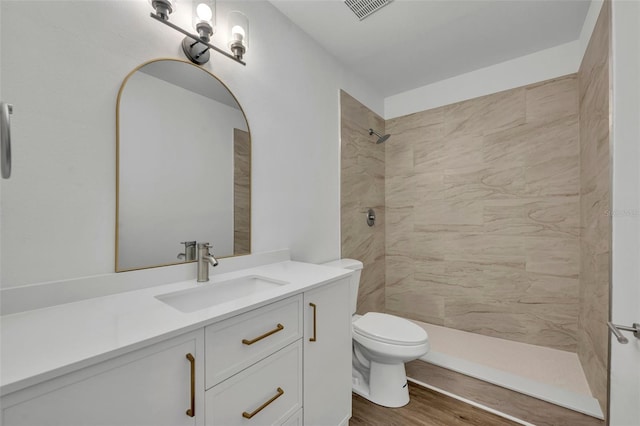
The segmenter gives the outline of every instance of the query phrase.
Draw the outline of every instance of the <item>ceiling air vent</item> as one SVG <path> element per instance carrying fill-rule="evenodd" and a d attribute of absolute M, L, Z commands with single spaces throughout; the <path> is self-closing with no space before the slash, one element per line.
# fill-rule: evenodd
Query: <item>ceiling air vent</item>
<path fill-rule="evenodd" d="M 345 0 L 345 3 L 360 20 L 362 20 L 379 10 L 393 1 L 394 0 Z"/>

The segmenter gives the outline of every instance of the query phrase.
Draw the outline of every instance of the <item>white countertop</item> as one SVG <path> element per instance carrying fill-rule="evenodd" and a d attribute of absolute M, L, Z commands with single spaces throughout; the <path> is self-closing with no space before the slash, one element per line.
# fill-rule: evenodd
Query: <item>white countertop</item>
<path fill-rule="evenodd" d="M 4 395 L 32 385 L 178 335 L 302 292 L 331 281 L 348 276 L 351 272 L 346 270 L 292 261 L 286 261 L 217 275 L 209 283 L 199 284 L 194 280 L 174 283 L 2 316 L 0 320 L 0 394 Z M 209 285 L 252 274 L 288 282 L 288 284 L 190 313 L 184 313 L 156 299 L 157 295 L 204 285 Z"/>

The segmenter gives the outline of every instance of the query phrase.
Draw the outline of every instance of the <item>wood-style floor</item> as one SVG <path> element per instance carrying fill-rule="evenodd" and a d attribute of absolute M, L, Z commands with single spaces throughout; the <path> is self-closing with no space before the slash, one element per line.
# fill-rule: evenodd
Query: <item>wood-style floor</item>
<path fill-rule="evenodd" d="M 454 426 L 463 425 L 486 426 L 517 426 L 518 424 L 447 396 L 414 384 L 410 382 L 409 386 L 410 400 L 409 404 L 400 408 L 387 408 L 376 405 L 357 395 L 353 394 L 352 417 L 348 425 L 353 426 L 365 425 L 370 426 Z"/>

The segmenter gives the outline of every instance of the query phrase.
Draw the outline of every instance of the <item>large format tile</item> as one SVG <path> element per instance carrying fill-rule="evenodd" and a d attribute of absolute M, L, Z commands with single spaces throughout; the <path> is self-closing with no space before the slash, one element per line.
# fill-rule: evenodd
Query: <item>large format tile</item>
<path fill-rule="evenodd" d="M 397 258 L 387 263 L 387 288 L 386 309 L 413 318 L 427 315 L 452 327 L 568 350 L 576 349 L 579 294 L 578 290 L 580 217 L 580 154 L 578 110 L 578 79 L 575 74 L 390 120 L 387 129 L 399 145 L 390 144 L 386 152 L 387 255 Z M 604 156 L 605 148 L 594 148 L 593 154 Z M 598 187 L 594 182 L 592 196 L 598 197 Z M 594 207 L 591 214 L 596 215 L 599 210 Z"/>
<path fill-rule="evenodd" d="M 368 134 L 368 129 L 372 128 L 380 132 L 384 132 L 384 120 L 355 99 L 342 91 L 340 96 L 341 110 L 341 256 L 360 260 L 364 263 L 358 300 L 358 308 L 360 312 L 368 310 L 379 311 L 384 309 L 385 287 L 385 187 L 385 144 L 376 144 L 374 138 Z M 377 216 L 375 227 L 369 227 L 365 221 L 367 208 L 374 208 Z"/>
<path fill-rule="evenodd" d="M 578 92 L 577 87 L 578 83 L 577 74 L 570 77 L 565 77 L 548 81 L 530 86 L 526 90 L 526 118 L 527 122 L 553 120 L 562 117 L 576 115 L 578 111 Z"/>
<path fill-rule="evenodd" d="M 578 74 L 580 121 L 580 199 L 581 223 L 580 246 L 581 251 L 580 268 L 581 287 L 579 292 L 580 304 L 578 327 L 578 355 L 583 365 L 591 389 L 605 413 L 607 406 L 607 381 L 609 332 L 605 324 L 609 318 L 610 256 L 611 222 L 607 212 L 610 208 L 609 121 L 609 95 L 610 89 L 609 64 L 610 24 L 611 2 L 605 0 Z"/>

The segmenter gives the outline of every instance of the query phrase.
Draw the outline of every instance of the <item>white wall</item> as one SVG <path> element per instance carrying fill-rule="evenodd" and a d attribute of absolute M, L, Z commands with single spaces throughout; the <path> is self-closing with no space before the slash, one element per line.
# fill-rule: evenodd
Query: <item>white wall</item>
<path fill-rule="evenodd" d="M 612 4 L 612 68 L 613 88 L 612 103 L 613 121 L 611 150 L 612 168 L 612 269 L 611 318 L 613 323 L 628 326 L 640 322 L 640 227 L 640 1 L 614 0 Z M 623 332 L 630 342 L 626 345 L 620 344 L 611 336 L 610 389 L 610 426 L 640 425 L 640 368 L 640 342 L 630 332 Z"/>
<path fill-rule="evenodd" d="M 507 90 L 577 72 L 585 52 L 602 5 L 602 0 L 592 0 L 581 34 L 577 40 L 467 73 L 387 97 L 385 103 L 384 118 L 389 119 Z"/>
<path fill-rule="evenodd" d="M 149 18 L 150 7 L 147 1 L 70 1 L 40 2 L 3 0 L 0 29 L 2 40 L 2 95 L 17 105 L 14 117 L 14 177 L 2 183 L 2 288 L 107 273 L 114 271 L 115 233 L 115 109 L 117 92 L 125 76 L 139 64 L 158 57 L 183 57 L 180 48 L 181 34 Z M 252 251 L 257 252 L 289 247 L 294 259 L 316 262 L 340 256 L 339 216 L 339 88 L 343 88 L 380 114 L 384 107 L 381 96 L 344 70 L 335 60 L 266 1 L 231 2 L 249 17 L 251 41 L 245 68 L 215 53 L 206 67 L 222 79 L 235 94 L 246 113 L 252 136 L 253 174 L 252 199 Z M 213 41 L 221 45 L 220 38 L 231 3 L 218 2 L 218 28 Z M 171 21 L 189 28 L 188 6 L 183 1 Z"/>
<path fill-rule="evenodd" d="M 248 131 L 244 116 L 240 110 L 141 72 L 136 72 L 128 80 L 120 98 L 120 157 L 118 266 L 120 270 L 175 263 L 177 254 L 184 251 L 183 241 L 214 242 L 214 251 L 217 256 L 224 257 L 234 255 L 234 200 L 233 196 L 234 178 L 234 128 Z M 219 83 L 209 76 L 212 84 Z M 186 67 L 191 65 L 175 63 Z"/>

